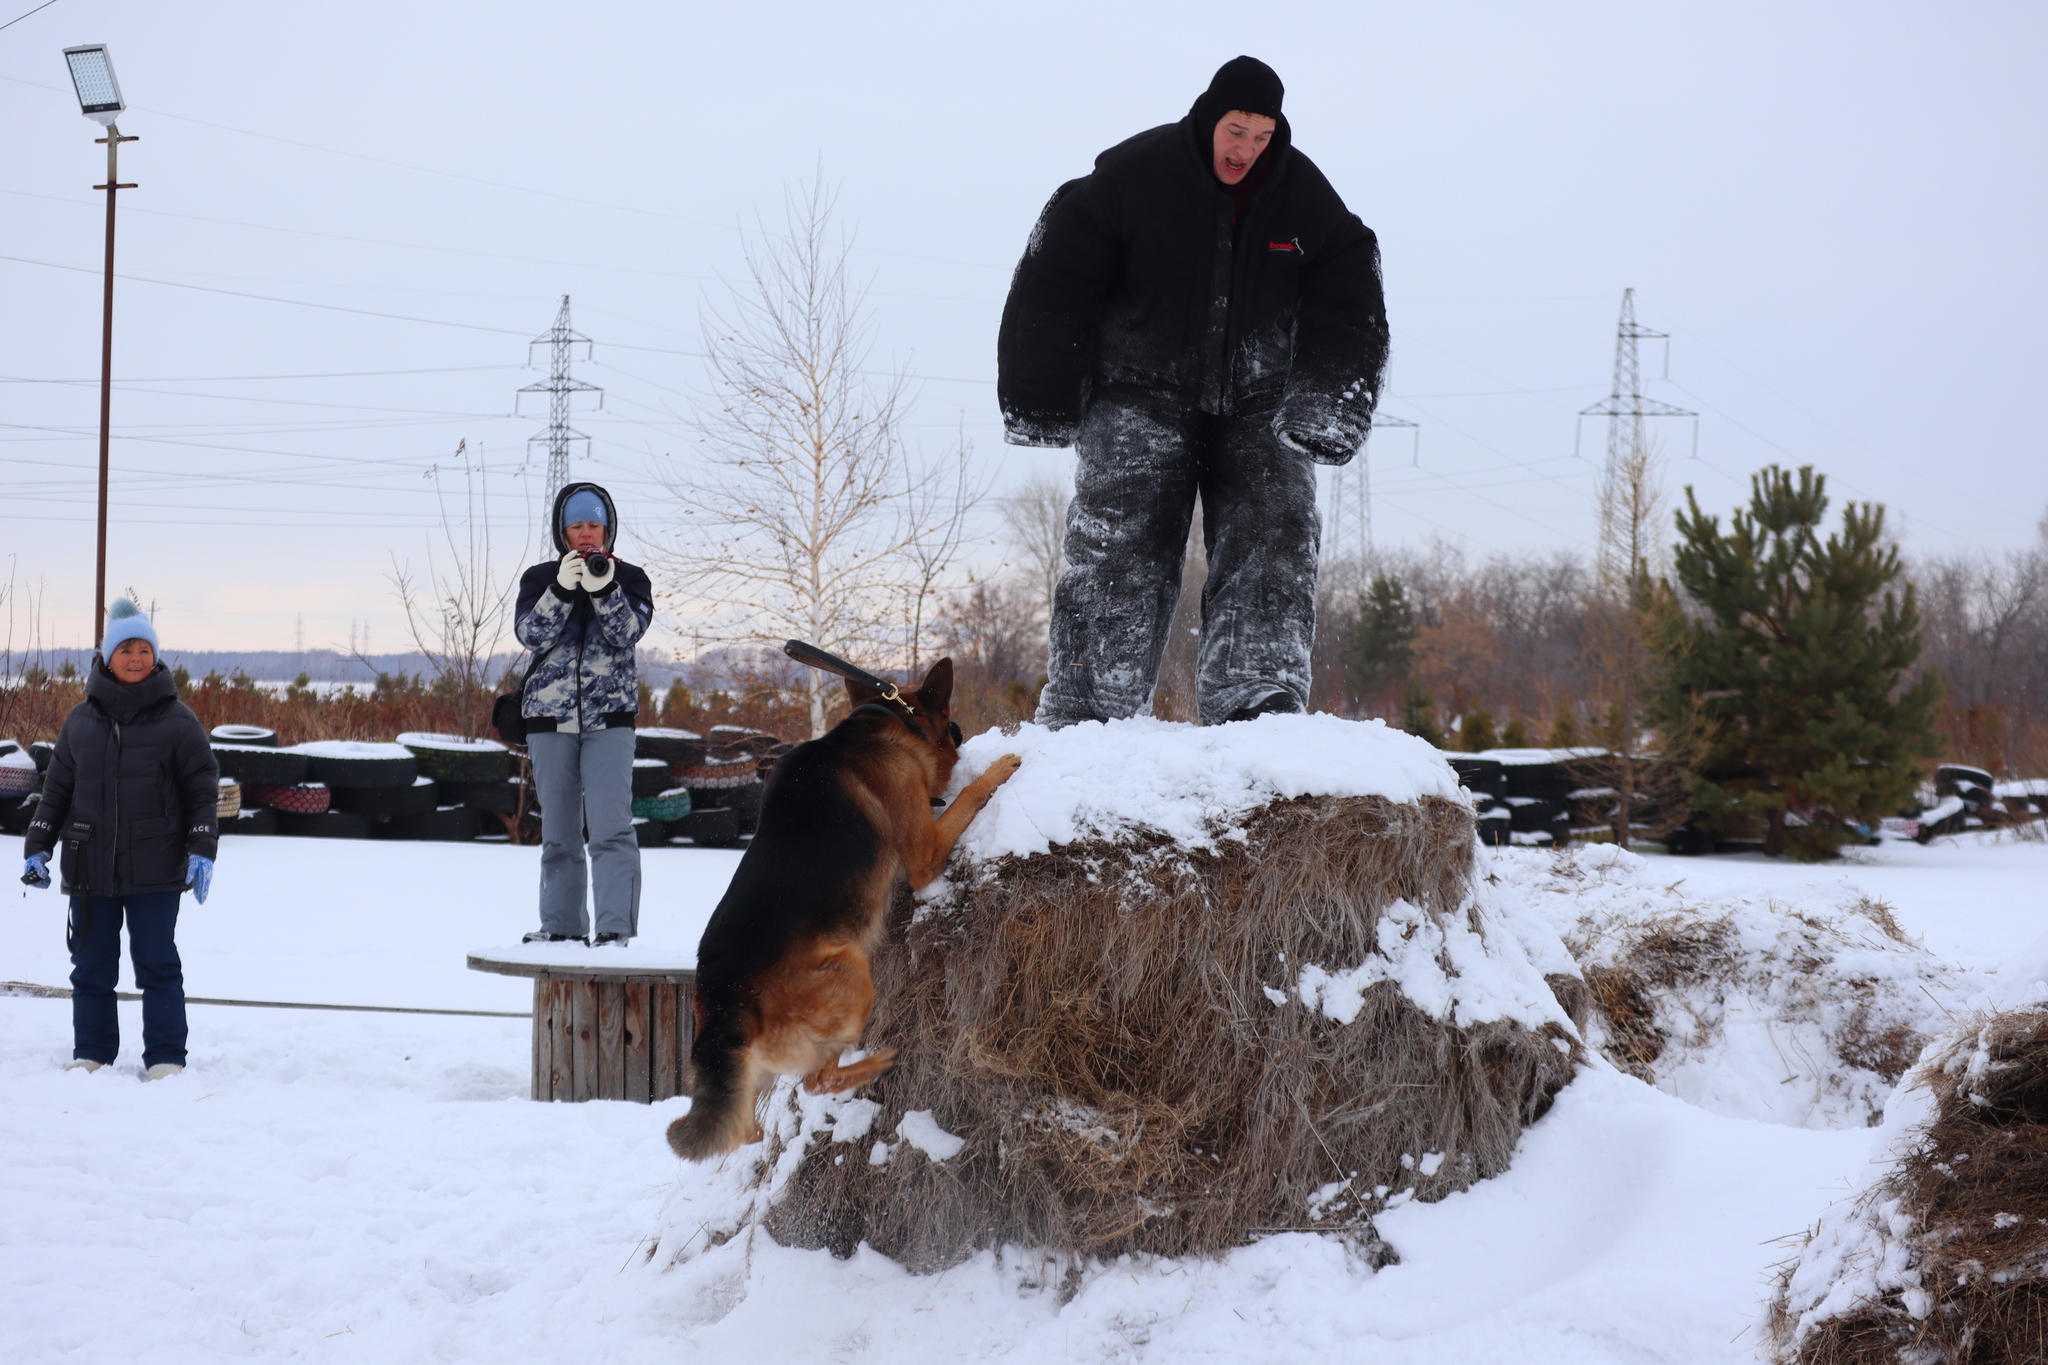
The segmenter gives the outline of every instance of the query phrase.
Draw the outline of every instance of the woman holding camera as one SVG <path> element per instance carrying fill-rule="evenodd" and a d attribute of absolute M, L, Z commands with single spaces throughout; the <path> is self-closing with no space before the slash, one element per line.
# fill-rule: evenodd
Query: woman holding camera
<path fill-rule="evenodd" d="M 635 723 L 639 702 L 636 645 L 650 626 L 653 608 L 649 578 L 641 569 L 613 557 L 618 528 L 616 509 L 606 489 L 591 483 L 570 483 L 555 498 L 550 524 L 558 559 L 531 566 L 522 576 L 515 615 L 515 637 L 535 655 L 522 692 L 521 708 L 541 811 L 543 840 L 539 930 L 526 935 L 527 942 L 587 941 L 591 926 L 588 902 L 595 899 L 595 944 L 625 944 L 637 931 L 641 864 L 631 816 Z M 591 891 L 586 894 L 586 837 Z"/>

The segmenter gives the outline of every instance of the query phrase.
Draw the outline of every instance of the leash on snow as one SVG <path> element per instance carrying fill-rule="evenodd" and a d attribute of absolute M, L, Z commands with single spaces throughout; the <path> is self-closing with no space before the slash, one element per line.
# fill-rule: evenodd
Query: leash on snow
<path fill-rule="evenodd" d="M 186 996 L 186 1004 L 350 1012 L 372 1012 L 449 1016 L 516 1018 L 531 1019 L 531 1011 L 518 1012 L 410 1007 L 389 1007 L 364 1005 L 261 1001 Z M 70 998 L 73 993 L 69 988 L 44 986 L 32 982 L 0 982 L 0 996 L 47 998 Z M 133 992 L 115 992 L 116 999 L 122 1001 L 140 1001 L 144 996 Z"/>

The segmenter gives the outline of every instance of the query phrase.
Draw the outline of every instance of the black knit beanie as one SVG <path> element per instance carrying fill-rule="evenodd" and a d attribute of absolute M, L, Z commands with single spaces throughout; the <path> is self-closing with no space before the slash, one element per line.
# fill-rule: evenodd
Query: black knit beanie
<path fill-rule="evenodd" d="M 1196 103 L 1195 110 L 1212 122 L 1233 110 L 1281 119 L 1284 87 L 1277 73 L 1263 62 L 1249 56 L 1239 55 L 1218 68 L 1209 87 Z"/>

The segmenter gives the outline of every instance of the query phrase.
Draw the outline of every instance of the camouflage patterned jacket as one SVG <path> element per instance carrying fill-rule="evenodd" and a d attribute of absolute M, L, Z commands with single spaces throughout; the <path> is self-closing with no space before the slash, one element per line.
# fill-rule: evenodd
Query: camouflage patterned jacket
<path fill-rule="evenodd" d="M 581 588 L 565 593 L 556 580 L 558 559 L 530 566 L 521 577 L 513 632 L 520 643 L 534 652 L 536 663 L 527 676 L 521 707 L 529 731 L 547 732 L 573 721 L 580 731 L 633 725 L 639 706 L 636 646 L 650 626 L 653 610 L 650 580 L 641 568 L 616 559 L 612 583 L 594 594 Z M 558 496 L 557 507 L 575 490 L 596 485 L 570 484 Z M 616 542 L 618 519 L 614 512 L 606 548 Z M 560 531 L 556 531 L 557 550 L 566 550 Z"/>

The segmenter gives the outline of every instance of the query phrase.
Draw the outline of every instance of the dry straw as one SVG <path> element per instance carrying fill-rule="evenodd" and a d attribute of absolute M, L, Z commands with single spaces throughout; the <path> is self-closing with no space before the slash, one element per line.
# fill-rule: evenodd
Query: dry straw
<path fill-rule="evenodd" d="M 1950 1033 L 1913 1080 L 1933 1092 L 1932 1113 L 1912 1148 L 1861 1201 L 1869 1236 L 1898 1244 L 1905 1252 L 1902 1272 L 1846 1311 L 1823 1317 L 1794 1298 L 1799 1261 L 1785 1267 L 1770 1316 L 1775 1359 L 1783 1365 L 2034 1365 L 2048 1360 L 2048 1010 L 2032 1009 L 1996 1014 Z M 1829 1286 L 1806 1286 L 1806 1298 Z"/>
<path fill-rule="evenodd" d="M 1126 1253 L 1215 1254 L 1279 1229 L 1339 1232 L 1377 1264 L 1389 1258 L 1370 1221 L 1391 1200 L 1436 1199 L 1505 1169 L 1523 1127 L 1542 1115 L 1581 1059 L 1580 1045 L 1562 1026 L 1491 1022 L 1461 1027 L 1429 1017 L 1387 980 L 1371 987 L 1355 1020 L 1339 1024 L 1297 997 L 1300 966 L 1353 967 L 1378 951 L 1382 912 L 1399 899 L 1438 919 L 1481 929 L 1471 895 L 1474 841 L 1470 811 L 1451 801 L 1310 797 L 1271 804 L 1208 849 L 1181 848 L 1157 837 L 1079 845 L 991 864 L 916 914 L 903 898 L 876 966 L 878 1001 L 868 1040 L 900 1048 L 897 1069 L 875 1085 L 874 1134 L 893 1134 L 906 1113 L 923 1110 L 965 1144 L 953 1158 L 935 1162 L 904 1142 L 877 1165 L 862 1145 L 819 1140 L 786 1118 L 775 1124 L 760 1179 L 779 1181 L 763 1221 L 779 1242 L 849 1253 L 863 1241 L 917 1271 L 940 1270 L 985 1247 L 1020 1246 L 1076 1263 Z"/>

